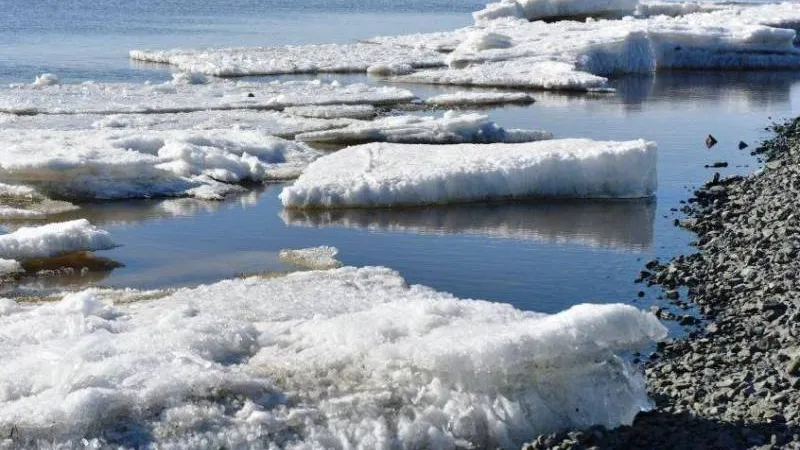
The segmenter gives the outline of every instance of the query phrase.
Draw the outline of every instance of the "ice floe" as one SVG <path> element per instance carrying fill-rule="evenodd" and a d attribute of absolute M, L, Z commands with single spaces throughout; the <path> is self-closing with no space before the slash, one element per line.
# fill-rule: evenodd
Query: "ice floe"
<path fill-rule="evenodd" d="M 649 407 L 643 377 L 614 353 L 634 350 L 664 337 L 667 332 L 654 316 L 625 305 L 578 305 L 554 316 L 523 312 L 505 304 L 461 299 L 420 286 L 408 286 L 397 273 L 383 268 L 344 269 L 302 272 L 275 279 L 247 278 L 182 290 L 151 301 L 133 301 L 131 293 L 92 290 L 66 295 L 61 301 L 35 305 L 0 302 L 0 428 L 17 430 L 7 439 L 20 447 L 85 445 L 98 446 L 193 448 L 203 447 L 262 448 L 402 448 L 517 447 L 541 433 L 596 424 L 612 427 L 630 423 L 638 412 Z M 119 304 L 107 303 L 118 296 Z"/>
<path fill-rule="evenodd" d="M 192 84 L 168 82 L 161 84 L 103 83 L 64 84 L 48 86 L 13 85 L 0 88 L 0 112 L 16 114 L 68 114 L 91 113 L 103 114 L 126 113 L 167 113 L 215 110 L 250 109 L 255 110 L 280 110 L 290 106 L 352 104 L 389 105 L 407 102 L 416 98 L 410 91 L 393 87 L 356 84 L 343 85 L 335 81 L 328 83 L 317 80 L 258 83 L 218 80 L 207 84 Z"/>
<path fill-rule="evenodd" d="M 477 235 L 494 238 L 505 238 L 563 244 L 577 244 L 595 247 L 635 251 L 642 251 L 652 247 L 655 210 L 654 202 L 647 200 L 632 201 L 538 202 L 532 204 L 521 202 L 494 204 L 475 204 L 394 209 L 389 208 L 313 209 L 286 209 L 281 212 L 281 218 L 287 225 L 307 227 L 340 227 L 405 233 L 438 235 L 457 234 Z"/>
<path fill-rule="evenodd" d="M 341 262 L 336 259 L 338 252 L 337 248 L 330 246 L 320 246 L 302 249 L 284 249 L 279 252 L 279 258 L 284 262 L 300 267 L 315 270 L 336 268 L 342 266 Z"/>
<path fill-rule="evenodd" d="M 375 143 L 351 147 L 323 157 L 311 164 L 293 184 L 283 189 L 280 197 L 285 207 L 298 208 L 379 207 L 456 203 L 521 198 L 635 198 L 653 196 L 656 186 L 656 148 L 654 143 L 641 140 L 621 142 L 607 142 L 582 139 L 565 139 L 518 144 L 465 144 L 441 146 Z"/>
<path fill-rule="evenodd" d="M 464 106 L 468 107 L 497 105 L 510 103 L 517 104 L 526 104 L 535 102 L 534 98 L 529 94 L 520 92 L 498 92 L 462 91 L 457 93 L 437 95 L 424 100 L 426 104 L 439 107 L 453 107 Z"/>
<path fill-rule="evenodd" d="M 368 122 L 354 123 L 346 127 L 328 130 L 298 134 L 295 139 L 303 142 L 347 145 L 357 143 L 380 142 L 440 144 L 512 142 L 528 142 L 551 139 L 552 133 L 541 130 L 506 129 L 489 120 L 488 116 L 476 113 L 460 113 L 453 111 L 448 111 L 441 117 L 405 115 L 385 117 Z"/>
<path fill-rule="evenodd" d="M 36 227 L 22 227 L 11 233 L 0 236 L 0 258 L 7 260 L 25 261 L 29 259 L 46 258 L 82 251 L 90 251 L 110 249 L 116 246 L 107 232 L 91 225 L 86 219 L 65 222 L 48 224 Z"/>
<path fill-rule="evenodd" d="M 119 114 L 62 114 L 10 115 L 6 121 L 0 120 L 0 129 L 84 130 L 88 129 L 127 130 L 255 130 L 279 137 L 290 138 L 299 133 L 348 126 L 353 121 L 343 118 L 321 118 L 305 117 L 317 111 L 320 115 L 327 113 L 331 116 L 364 114 L 363 118 L 370 118 L 367 114 L 375 115 L 375 109 L 368 105 L 352 106 L 319 107 L 309 107 L 285 108 L 285 112 L 273 111 L 234 110 L 222 111 L 200 111 L 183 113 Z"/>
<path fill-rule="evenodd" d="M 369 43 L 349 44 L 297 45 L 270 47 L 254 47 L 195 50 L 178 49 L 163 51 L 132 50 L 129 55 L 133 60 L 170 64 L 183 71 L 203 73 L 209 75 L 222 76 L 268 75 L 331 72 L 365 72 L 369 66 L 389 68 L 405 66 L 422 67 L 442 66 L 442 55 L 427 48 L 402 46 L 391 43 L 381 44 Z"/>
<path fill-rule="evenodd" d="M 360 44 L 320 46 L 319 53 L 299 54 L 302 47 L 245 48 L 210 51 L 176 51 L 148 53 L 133 52 L 133 57 L 170 63 L 182 68 L 210 74 L 272 73 L 270 67 L 274 65 L 284 71 L 297 72 L 320 71 L 365 71 L 403 82 L 564 90 L 588 90 L 607 87 L 607 77 L 630 73 L 651 73 L 658 70 L 685 69 L 739 70 L 744 69 L 794 69 L 800 67 L 800 50 L 792 44 L 799 42 L 796 31 L 800 28 L 800 5 L 793 3 L 754 5 L 727 4 L 710 6 L 688 3 L 641 3 L 637 17 L 629 15 L 619 20 L 589 19 L 582 21 L 563 20 L 551 23 L 528 19 L 633 14 L 638 2 L 631 0 L 503 0 L 476 14 L 479 23 L 452 32 L 376 37 Z M 311 54 L 322 62 L 316 65 L 308 61 Z"/>
<path fill-rule="evenodd" d="M 322 154 L 301 143 L 288 141 L 256 131 L 115 131 L 97 130 L 75 131 L 27 130 L 0 130 L 0 181 L 33 187 L 47 195 L 63 198 L 106 199 L 189 195 L 204 198 L 216 199 L 239 189 L 233 184 L 251 181 L 258 182 L 296 177 L 307 164 Z"/>

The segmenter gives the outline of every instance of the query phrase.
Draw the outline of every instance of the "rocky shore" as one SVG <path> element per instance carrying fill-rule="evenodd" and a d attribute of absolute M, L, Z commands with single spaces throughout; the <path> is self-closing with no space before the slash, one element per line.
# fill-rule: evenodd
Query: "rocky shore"
<path fill-rule="evenodd" d="M 696 191 L 683 210 L 687 217 L 675 223 L 696 233 L 696 254 L 678 256 L 668 263 L 650 261 L 638 280 L 664 288 L 665 305 L 652 308 L 658 316 L 692 326 L 686 337 L 661 344 L 643 365 L 656 409 L 639 415 L 632 426 L 609 430 L 599 428 L 540 436 L 525 450 L 605 448 L 691 449 L 800 448 L 800 264 L 800 117 L 774 128 L 775 136 L 755 150 L 764 159 L 763 170 L 750 176 L 722 179 L 718 176 Z M 684 311 L 696 307 L 697 317 Z"/>

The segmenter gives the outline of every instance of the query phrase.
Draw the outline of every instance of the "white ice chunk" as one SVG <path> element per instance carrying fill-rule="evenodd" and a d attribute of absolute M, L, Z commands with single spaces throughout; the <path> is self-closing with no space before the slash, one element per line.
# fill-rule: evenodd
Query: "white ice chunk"
<path fill-rule="evenodd" d="M 192 72 L 177 72 L 172 74 L 172 82 L 175 84 L 206 84 L 210 81 L 204 74 Z"/>
<path fill-rule="evenodd" d="M 385 144 L 369 144 L 347 148 L 319 159 L 310 165 L 293 185 L 284 188 L 280 196 L 284 206 L 294 208 L 375 207 L 438 204 L 532 197 L 589 198 L 632 198 L 653 196 L 656 185 L 656 144 L 641 140 L 622 142 L 606 142 L 581 139 L 564 139 L 521 144 L 467 144 L 444 146 Z"/>
<path fill-rule="evenodd" d="M 504 129 L 488 119 L 488 116 L 476 113 L 460 113 L 453 111 L 448 111 L 441 117 L 405 115 L 387 117 L 364 123 L 355 123 L 343 128 L 298 134 L 295 139 L 305 142 L 335 144 L 349 144 L 371 142 L 384 142 L 430 144 L 477 143 L 510 142 L 528 142 L 549 139 L 553 137 L 548 131 L 534 130 Z"/>
<path fill-rule="evenodd" d="M 388 105 L 407 102 L 416 98 L 410 91 L 391 87 L 357 84 L 343 85 L 315 80 L 260 83 L 221 81 L 205 84 L 180 84 L 168 83 L 157 85 L 117 83 L 90 83 L 35 87 L 24 85 L 13 85 L 9 87 L 0 87 L 0 112 L 23 114 L 67 114 L 90 113 L 103 114 L 126 113 L 168 113 L 213 110 L 247 109 L 256 110 L 279 110 L 290 106 L 344 104 L 355 104 Z"/>
<path fill-rule="evenodd" d="M 59 84 L 59 80 L 57 76 L 51 73 L 46 73 L 36 76 L 35 81 L 34 79 L 33 85 L 38 87 L 43 86 L 50 86 Z"/>
<path fill-rule="evenodd" d="M 19 262 L 15 260 L 11 259 L 0 259 L 0 278 L 5 277 L 23 272 L 24 270 Z M 0 315 L 7 315 L 9 310 L 9 309 L 5 303 L 8 299 L 0 299 Z"/>
<path fill-rule="evenodd" d="M 327 246 L 319 246 L 302 249 L 284 249 L 279 252 L 279 258 L 284 262 L 301 267 L 316 270 L 336 268 L 342 265 L 336 258 L 338 251 L 337 247 Z"/>
<path fill-rule="evenodd" d="M 637 412 L 650 407 L 642 376 L 614 354 L 639 348 L 665 336 L 666 330 L 654 316 L 626 305 L 580 305 L 553 316 L 524 312 L 505 304 L 461 299 L 420 286 L 408 286 L 396 273 L 382 268 L 302 272 L 275 279 L 247 278 L 179 291 L 156 300 L 109 305 L 114 293 L 93 290 L 67 295 L 59 302 L 14 307 L 10 316 L 0 315 L 0 428 L 20 430 L 10 438 L 19 447 L 70 447 L 76 442 L 95 447 L 236 448 L 514 448 L 542 433 L 597 424 L 609 427 L 631 423 Z M 130 301 L 130 293 L 118 292 L 119 301 Z"/>
<path fill-rule="evenodd" d="M 474 12 L 473 17 L 477 24 L 502 17 L 508 17 L 523 18 L 529 20 L 550 20 L 570 18 L 575 19 L 590 17 L 620 17 L 633 13 L 639 1 L 635 0 L 503 0 L 495 3 L 489 3 L 484 10 Z"/>
<path fill-rule="evenodd" d="M 447 94 L 442 94 L 425 99 L 425 103 L 430 105 L 442 107 L 494 105 L 509 103 L 533 103 L 535 100 L 531 95 L 520 92 L 486 92 L 462 91 L 457 93 Z"/>
<path fill-rule="evenodd" d="M 107 232 L 92 225 L 84 219 L 74 221 L 48 224 L 36 227 L 22 227 L 12 233 L 0 236 L 0 258 L 21 261 L 29 259 L 51 257 L 81 251 L 92 251 L 109 249 L 116 246 Z"/>
<path fill-rule="evenodd" d="M 350 44 L 301 45 L 290 46 L 188 50 L 177 49 L 165 51 L 153 51 L 131 50 L 130 57 L 135 60 L 170 64 L 184 71 L 197 72 L 217 76 L 272 75 L 285 74 L 331 72 L 365 72 L 369 66 L 396 67 L 406 66 L 419 67 L 433 67 L 442 65 L 442 55 L 428 49 L 390 44 L 356 43 Z"/>
<path fill-rule="evenodd" d="M 47 194 L 65 198 L 129 198 L 202 194 L 203 198 L 218 198 L 221 193 L 238 190 L 229 183 L 292 178 L 321 153 L 301 143 L 288 141 L 256 131 L 114 131 L 96 130 L 80 131 L 0 130 L 0 181 L 34 186 Z"/>

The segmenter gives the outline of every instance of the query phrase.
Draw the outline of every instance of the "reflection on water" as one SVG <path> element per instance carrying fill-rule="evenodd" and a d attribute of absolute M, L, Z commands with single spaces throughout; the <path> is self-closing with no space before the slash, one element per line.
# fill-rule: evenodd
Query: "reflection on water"
<path fill-rule="evenodd" d="M 25 271 L 19 278 L 5 281 L 0 288 L 0 295 L 12 296 L 33 292 L 40 294 L 49 291 L 55 291 L 97 284 L 107 278 L 114 270 L 124 265 L 109 258 L 98 256 L 89 252 L 78 252 L 71 254 L 49 258 L 41 258 L 24 261 L 22 265 Z"/>
<path fill-rule="evenodd" d="M 327 227 L 332 226 L 387 231 L 396 231 L 443 235 L 463 233 L 490 237 L 533 240 L 551 243 L 576 243 L 597 247 L 642 251 L 652 247 L 655 204 L 650 200 L 637 201 L 613 201 L 595 202 L 583 201 L 556 203 L 479 204 L 399 209 L 283 210 L 281 217 L 287 225 L 313 227 Z"/>

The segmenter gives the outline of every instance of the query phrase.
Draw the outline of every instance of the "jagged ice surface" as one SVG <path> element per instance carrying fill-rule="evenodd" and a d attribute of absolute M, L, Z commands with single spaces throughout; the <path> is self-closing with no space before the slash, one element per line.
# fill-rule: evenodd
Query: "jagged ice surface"
<path fill-rule="evenodd" d="M 50 224 L 35 227 L 22 227 L 11 233 L 0 236 L 0 257 L 4 260 L 13 260 L 22 261 L 37 258 L 46 258 L 81 251 L 90 251 L 110 249 L 116 246 L 112 240 L 109 233 L 94 226 L 84 219 Z"/>
<path fill-rule="evenodd" d="M 654 316 L 625 305 L 580 305 L 552 316 L 519 311 L 506 304 L 464 300 L 420 286 L 408 287 L 396 273 L 382 268 L 345 269 L 298 273 L 275 279 L 240 279 L 179 291 L 158 300 L 114 305 L 104 303 L 113 293 L 92 290 L 65 296 L 60 302 L 32 305 L 3 302 L 0 312 L 0 427 L 19 431 L 3 445 L 63 445 L 86 438 L 89 445 L 111 444 L 129 447 L 154 444 L 164 448 L 231 447 L 264 448 L 389 448 L 398 444 L 406 448 L 515 447 L 539 433 L 567 427 L 630 423 L 637 412 L 650 406 L 642 378 L 613 353 L 638 348 L 665 336 L 666 330 Z M 131 295 L 119 292 L 123 301 Z"/>
<path fill-rule="evenodd" d="M 656 186 L 656 148 L 654 143 L 644 141 L 608 142 L 579 139 L 563 139 L 520 144 L 466 144 L 441 146 L 376 143 L 347 148 L 319 159 L 310 165 L 292 185 L 284 188 L 280 196 L 284 206 L 294 208 L 380 207 L 390 206 L 440 204 L 518 198 L 632 198 L 653 196 Z"/>
<path fill-rule="evenodd" d="M 506 129 L 489 120 L 488 116 L 476 113 L 459 113 L 455 111 L 447 111 L 440 117 L 407 115 L 386 117 L 367 122 L 354 123 L 342 128 L 297 134 L 294 139 L 312 143 L 345 144 L 376 142 L 439 144 L 511 142 L 528 142 L 549 139 L 553 137 L 548 131 L 536 130 Z"/>
<path fill-rule="evenodd" d="M 96 198 L 103 199 L 190 195 L 214 199 L 236 189 L 235 183 L 291 178 L 298 175 L 302 168 L 321 154 L 303 144 L 284 140 L 256 131 L 211 130 L 207 131 L 106 131 L 0 130 L 0 141 L 4 144 L 0 151 L 0 181 L 32 186 L 47 194 L 65 198 Z"/>

